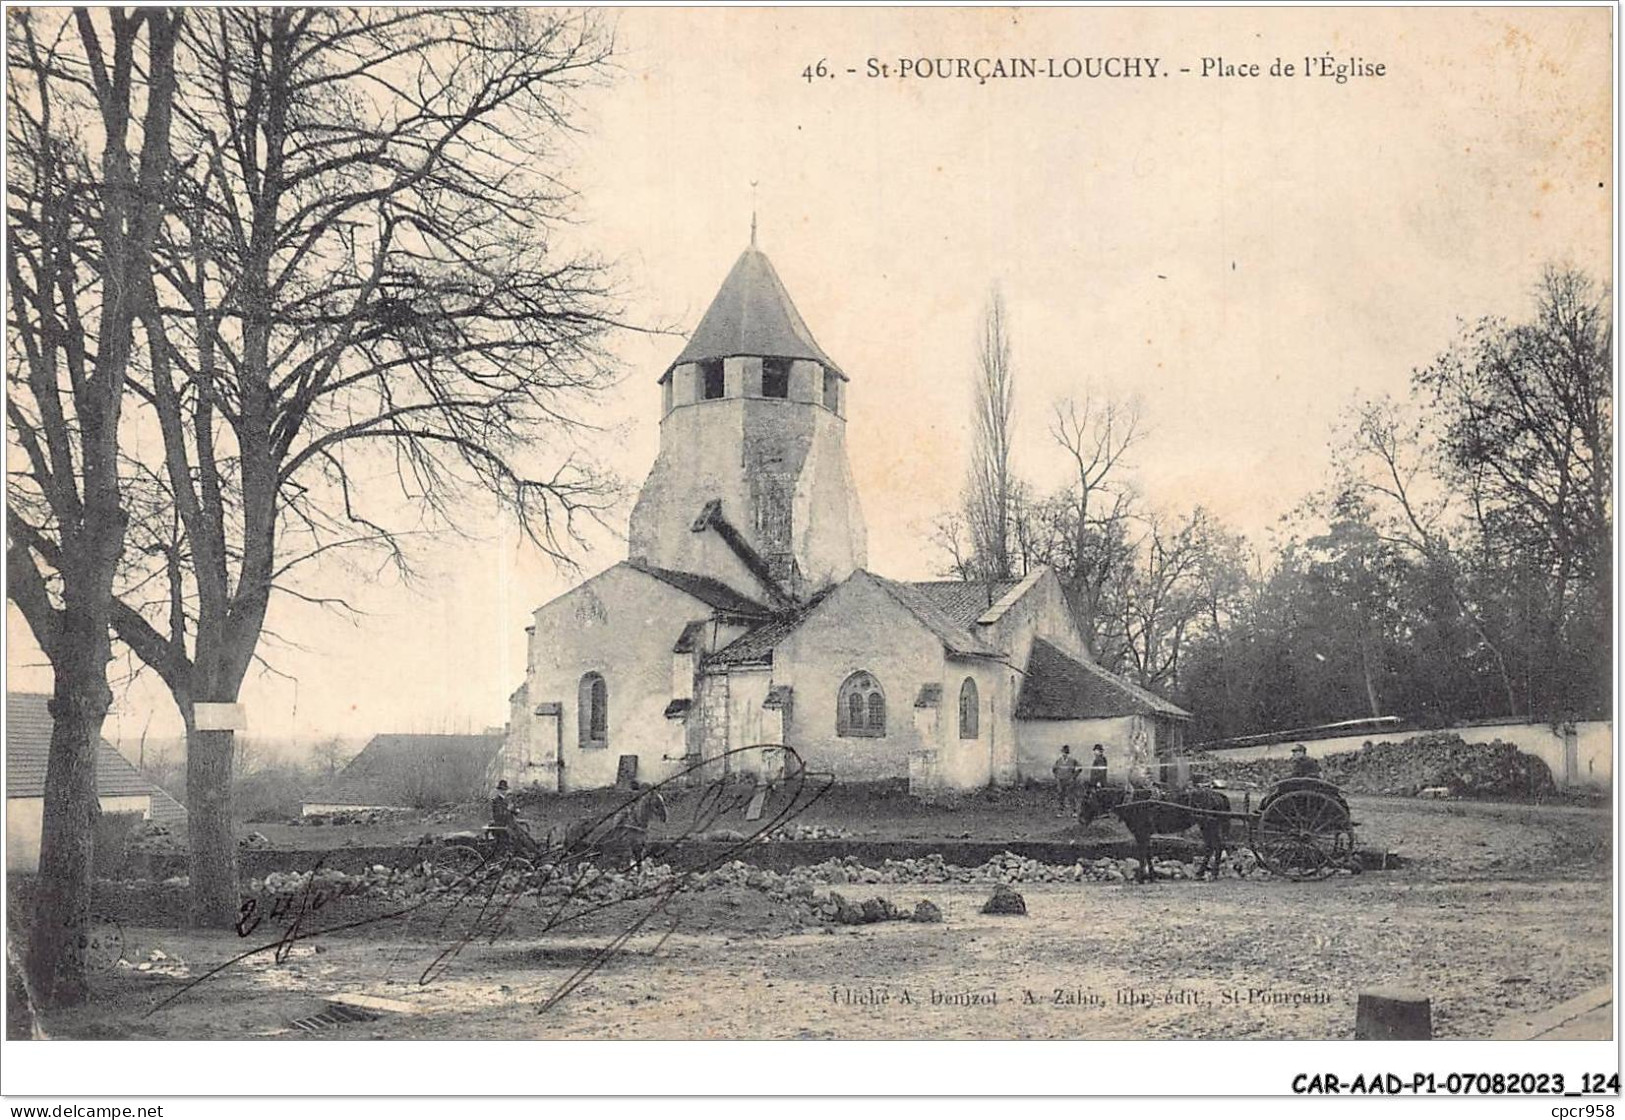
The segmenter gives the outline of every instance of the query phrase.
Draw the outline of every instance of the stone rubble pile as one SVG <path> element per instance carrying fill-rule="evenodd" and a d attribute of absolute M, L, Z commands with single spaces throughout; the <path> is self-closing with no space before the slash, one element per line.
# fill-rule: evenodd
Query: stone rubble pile
<path fill-rule="evenodd" d="M 805 824 L 800 822 L 790 822 L 766 834 L 763 838 L 769 841 L 793 841 L 838 840 L 850 839 L 853 835 L 847 830 L 833 826 Z"/>
<path fill-rule="evenodd" d="M 646 863 L 640 870 L 609 871 L 590 864 L 530 867 L 521 863 L 505 871 L 473 872 L 428 860 L 401 869 L 378 864 L 353 873 L 327 867 L 314 872 L 273 872 L 244 885 L 267 911 L 313 903 L 319 895 L 324 904 L 345 896 L 409 904 L 436 893 L 449 896 L 469 889 L 469 874 L 479 879 L 474 891 L 496 890 L 532 897 L 542 905 L 600 905 L 641 898 L 672 888 L 684 893 L 718 891 L 737 906 L 741 891 L 756 891 L 776 902 L 800 908 L 810 921 L 845 924 L 900 920 L 941 922 L 942 910 L 924 899 L 910 912 L 880 895 L 856 902 L 833 888 L 967 883 L 1005 889 L 1014 884 L 1086 882 L 1123 883 L 1134 880 L 1138 860 L 1106 858 L 1051 865 L 1007 851 L 974 868 L 955 866 L 936 853 L 916 859 L 886 860 L 878 867 L 866 867 L 854 856 L 779 872 L 735 860 L 705 871 L 681 872 L 664 863 Z M 1220 877 L 1269 878 L 1249 852 L 1228 853 Z M 1152 861 L 1160 878 L 1195 879 L 1195 863 L 1163 858 Z M 495 883 L 482 875 L 498 875 Z"/>
<path fill-rule="evenodd" d="M 1360 750 L 1329 754 L 1319 759 L 1322 777 L 1349 792 L 1393 796 L 1440 796 L 1439 789 L 1456 798 L 1505 797 L 1540 798 L 1556 791 L 1546 763 L 1506 742 L 1470 743 L 1454 733 L 1428 733 L 1395 742 L 1366 743 Z M 1291 775 L 1291 760 L 1286 757 L 1228 762 L 1220 751 L 1206 756 L 1201 767 L 1212 777 L 1233 785 L 1267 786 Z"/>
<path fill-rule="evenodd" d="M 131 835 L 126 845 L 126 852 L 132 854 L 144 853 L 169 854 L 186 851 L 186 846 L 174 833 L 172 829 L 161 823 L 153 821 L 144 821 Z"/>
<path fill-rule="evenodd" d="M 1103 857 L 1091 860 L 1080 859 L 1071 864 L 1048 864 L 1007 851 L 974 868 L 951 865 L 938 853 L 914 859 L 884 860 L 879 868 L 865 867 L 854 858 L 832 859 L 797 870 L 791 874 L 805 874 L 825 883 L 1034 883 L 1094 881 L 1121 882 L 1133 879 L 1139 867 L 1138 859 Z M 1249 851 L 1228 851 L 1220 867 L 1220 878 L 1268 876 Z M 1196 879 L 1198 862 L 1153 857 L 1153 866 L 1160 876 L 1179 879 Z"/>
<path fill-rule="evenodd" d="M 296 826 L 362 825 L 388 824 L 407 816 L 418 816 L 418 811 L 410 809 L 382 808 L 341 810 L 323 814 L 312 814 L 289 818 L 286 823 Z M 426 819 L 443 818 L 446 814 L 442 813 Z"/>
<path fill-rule="evenodd" d="M 186 962 L 178 957 L 165 953 L 161 948 L 153 948 L 145 959 L 135 963 L 121 955 L 114 964 L 118 968 L 175 977 L 187 977 L 190 973 L 190 969 Z"/>

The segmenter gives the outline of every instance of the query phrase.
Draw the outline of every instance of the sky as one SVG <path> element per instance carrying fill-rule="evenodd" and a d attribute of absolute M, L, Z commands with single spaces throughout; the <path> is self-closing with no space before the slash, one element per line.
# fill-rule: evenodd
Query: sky
<path fill-rule="evenodd" d="M 616 262 L 632 319 L 692 328 L 758 222 L 759 239 L 817 340 L 850 376 L 847 443 L 869 530 L 869 568 L 896 578 L 931 578 L 943 561 L 927 544 L 932 519 L 953 504 L 968 460 L 976 332 L 990 291 L 1001 290 L 1010 318 L 1016 376 L 1016 471 L 1047 490 L 1066 470 L 1047 430 L 1049 409 L 1062 397 L 1136 397 L 1146 430 L 1131 477 L 1150 506 L 1177 515 L 1201 503 L 1255 539 L 1327 477 L 1328 439 L 1341 411 L 1363 396 L 1405 393 L 1410 375 L 1451 341 L 1464 318 L 1526 315 L 1543 264 L 1561 262 L 1609 277 L 1614 213 L 1609 9 L 1365 9 L 634 9 L 616 13 L 616 74 L 584 95 L 564 177 L 580 191 L 575 239 Z M 558 569 L 496 519 L 483 538 L 420 544 L 416 586 L 370 577 L 350 587 L 367 613 L 352 623 L 286 601 L 274 608 L 271 627 L 298 645 L 263 650 L 277 672 L 252 672 L 243 692 L 251 736 L 280 739 L 363 738 L 386 731 L 475 731 L 504 722 L 507 696 L 523 679 L 524 628 L 537 605 L 624 557 L 625 514 L 658 446 L 658 377 L 684 344 L 680 334 L 626 334 L 613 343 L 625 376 L 602 403 L 596 452 L 629 483 L 629 498 L 572 571 Z M 143 679 L 120 687 L 108 738 L 177 735 L 180 719 L 159 686 Z M 1040 76 L 1009 79 L 899 77 L 901 66 L 960 59 L 1033 59 Z M 48 690 L 50 676 L 15 610 L 8 608 L 8 687 Z M 1064 78 L 1069 59 L 1156 59 L 1156 78 Z M 1303 76 L 1305 56 L 1384 69 L 1380 77 Z M 1204 59 L 1240 70 L 1257 63 L 1260 76 L 1202 76 Z M 1270 77 L 1277 58 L 1298 73 Z"/>

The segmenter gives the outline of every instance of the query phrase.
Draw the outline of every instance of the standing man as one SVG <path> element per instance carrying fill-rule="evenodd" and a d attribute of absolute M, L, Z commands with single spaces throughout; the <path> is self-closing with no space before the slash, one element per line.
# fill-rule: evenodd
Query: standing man
<path fill-rule="evenodd" d="M 1061 752 L 1052 769 L 1056 782 L 1058 802 L 1056 816 L 1065 816 L 1076 800 L 1076 788 L 1082 765 L 1070 754 L 1070 744 L 1062 745 Z"/>
<path fill-rule="evenodd" d="M 1098 788 L 1105 786 L 1107 782 L 1108 770 L 1107 760 L 1104 745 L 1097 743 L 1093 749 L 1093 757 L 1090 768 L 1089 779 L 1090 786 Z"/>

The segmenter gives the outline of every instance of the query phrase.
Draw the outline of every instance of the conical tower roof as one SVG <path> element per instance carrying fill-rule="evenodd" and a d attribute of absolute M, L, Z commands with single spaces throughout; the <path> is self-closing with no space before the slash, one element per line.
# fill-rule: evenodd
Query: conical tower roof
<path fill-rule="evenodd" d="M 818 361 L 844 378 L 844 371 L 818 346 L 767 256 L 752 245 L 740 255 L 685 347 L 669 368 L 686 363 L 740 356 L 777 357 Z"/>

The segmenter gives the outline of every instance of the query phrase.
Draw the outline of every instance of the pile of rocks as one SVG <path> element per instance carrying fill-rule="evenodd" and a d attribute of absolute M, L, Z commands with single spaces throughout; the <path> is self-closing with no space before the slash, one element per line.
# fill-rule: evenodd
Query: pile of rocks
<path fill-rule="evenodd" d="M 155 821 L 146 821 L 139 826 L 128 839 L 125 851 L 129 854 L 149 853 L 158 854 L 170 854 L 186 850 L 185 846 L 169 827 Z"/>
<path fill-rule="evenodd" d="M 798 822 L 790 822 L 766 834 L 764 838 L 769 841 L 794 841 L 839 840 L 851 839 L 852 834 L 847 830 L 832 826 L 805 824 Z"/>
<path fill-rule="evenodd" d="M 830 887 L 847 885 L 990 884 L 999 889 L 1014 884 L 1083 882 L 1122 883 L 1136 878 L 1138 860 L 1105 858 L 1055 865 L 1007 852 L 971 869 L 949 864 L 938 853 L 910 860 L 885 860 L 880 867 L 866 867 L 853 856 L 780 872 L 735 860 L 704 871 L 681 872 L 664 863 L 646 863 L 640 870 L 609 871 L 590 864 L 530 866 L 472 871 L 426 861 L 401 869 L 378 864 L 353 873 L 327 867 L 314 872 L 274 872 L 246 884 L 247 893 L 262 898 L 262 907 L 297 906 L 299 898 L 329 900 L 354 896 L 409 903 L 429 893 L 464 889 L 469 874 L 480 878 L 481 888 L 528 896 L 550 905 L 601 905 L 641 898 L 672 888 L 685 893 L 716 891 L 736 897 L 741 890 L 759 892 L 770 899 L 802 909 L 810 920 L 846 924 L 896 920 L 941 921 L 941 910 L 926 902 L 910 910 L 900 909 L 878 894 L 866 901 L 854 902 Z M 1249 852 L 1230 853 L 1221 869 L 1221 877 L 1269 878 Z M 1170 879 L 1195 879 L 1196 864 L 1166 858 L 1153 860 L 1158 876 Z M 501 876 L 494 885 L 484 876 Z"/>
<path fill-rule="evenodd" d="M 371 809 L 341 810 L 323 814 L 313 814 L 289 819 L 288 823 L 292 825 L 315 826 L 371 825 L 388 824 L 415 813 L 413 809 L 373 808 Z"/>
<path fill-rule="evenodd" d="M 1470 743 L 1455 733 L 1429 733 L 1394 742 L 1366 743 L 1360 750 L 1330 754 L 1320 758 L 1321 776 L 1349 792 L 1395 796 L 1440 796 L 1439 789 L 1457 798 L 1498 797 L 1536 798 L 1552 794 L 1556 788 L 1546 763 L 1506 742 Z M 1291 760 L 1286 757 L 1231 762 L 1214 753 L 1204 761 L 1204 769 L 1214 778 L 1233 784 L 1267 786 L 1291 775 Z"/>
<path fill-rule="evenodd" d="M 1104 857 L 1092 860 L 1080 859 L 1071 864 L 1049 864 L 1007 851 L 974 868 L 948 864 L 939 853 L 914 859 L 884 860 L 879 868 L 864 867 L 855 857 L 828 860 L 793 872 L 808 876 L 822 883 L 1036 883 L 1093 881 L 1120 882 L 1133 878 L 1139 866 L 1137 859 Z M 1229 852 L 1221 865 L 1220 877 L 1262 874 L 1250 852 Z M 1170 878 L 1195 879 L 1198 863 L 1162 858 L 1152 860 L 1157 873 Z"/>
<path fill-rule="evenodd" d="M 941 922 L 943 918 L 940 908 L 928 900 L 920 900 L 912 910 L 898 908 L 890 899 L 877 896 L 855 904 L 837 892 L 831 892 L 828 896 L 817 901 L 811 909 L 814 917 L 822 921 L 850 925 L 869 924 L 888 921 L 910 921 L 924 924 Z"/>

